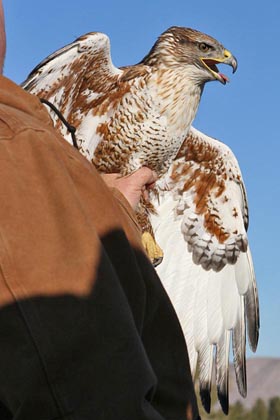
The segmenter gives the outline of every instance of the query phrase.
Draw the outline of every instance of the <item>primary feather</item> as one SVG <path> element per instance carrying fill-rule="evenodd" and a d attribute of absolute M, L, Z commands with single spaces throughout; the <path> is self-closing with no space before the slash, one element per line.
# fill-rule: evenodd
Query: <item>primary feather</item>
<path fill-rule="evenodd" d="M 48 57 L 36 67 L 23 84 L 25 89 L 52 102 L 70 123 L 75 126 L 79 149 L 101 172 L 116 172 L 127 174 L 144 165 L 157 171 L 159 178 L 149 208 L 154 208 L 154 215 L 149 215 L 144 203 L 144 213 L 151 222 L 157 240 L 164 250 L 164 259 L 158 270 L 161 279 L 172 300 L 182 326 L 188 347 L 190 362 L 193 378 L 198 367 L 201 399 L 208 412 L 211 404 L 210 396 L 213 366 L 215 366 L 218 394 L 223 410 L 228 411 L 228 372 L 230 335 L 232 339 L 237 382 L 242 395 L 246 394 L 245 343 L 246 325 L 252 349 L 256 349 L 258 338 L 259 320 L 257 291 L 246 231 L 248 224 L 248 209 L 245 190 L 238 163 L 228 147 L 194 129 L 191 125 L 196 113 L 205 82 L 217 80 L 225 84 L 228 78 L 219 72 L 216 64 L 223 63 L 230 65 L 236 70 L 237 62 L 231 53 L 212 37 L 188 28 L 172 27 L 162 34 L 145 58 L 138 64 L 118 69 L 111 63 L 109 39 L 106 35 L 94 32 L 83 36 Z M 68 142 L 73 140 L 57 115 L 50 111 L 55 126 Z"/>

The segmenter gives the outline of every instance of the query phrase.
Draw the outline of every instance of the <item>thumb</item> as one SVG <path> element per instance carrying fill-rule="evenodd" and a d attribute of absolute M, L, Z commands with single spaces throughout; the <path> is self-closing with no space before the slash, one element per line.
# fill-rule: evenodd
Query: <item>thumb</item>
<path fill-rule="evenodd" d="M 141 168 L 132 174 L 130 176 L 134 178 L 135 183 L 139 185 L 140 189 L 141 188 L 145 186 L 148 186 L 153 183 L 156 182 L 157 178 L 158 178 L 156 172 L 152 170 L 147 167 L 143 167 Z"/>

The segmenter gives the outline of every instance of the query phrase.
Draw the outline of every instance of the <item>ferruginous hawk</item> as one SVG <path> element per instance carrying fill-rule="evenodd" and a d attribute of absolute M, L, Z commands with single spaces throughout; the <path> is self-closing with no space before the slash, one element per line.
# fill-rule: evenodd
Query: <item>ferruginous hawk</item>
<path fill-rule="evenodd" d="M 219 63 L 228 64 L 236 71 L 237 62 L 233 55 L 213 38 L 195 30 L 181 27 L 171 27 L 160 36 L 148 54 L 139 64 L 117 69 L 111 62 L 109 37 L 101 33 L 94 32 L 83 36 L 49 56 L 36 67 L 23 84 L 24 88 L 55 105 L 70 124 L 76 127 L 78 149 L 102 172 L 128 174 L 142 166 L 147 166 L 158 172 L 159 178 L 147 204 L 143 199 L 137 214 L 148 243 L 147 248 L 152 253 L 149 240 L 155 235 L 156 241 L 154 259 L 161 258 L 161 248 L 164 253 L 163 261 L 158 265 L 157 270 L 177 312 L 187 343 L 192 374 L 198 373 L 201 398 L 206 411 L 210 411 L 210 397 L 212 372 L 215 365 L 217 392 L 223 411 L 228 413 L 228 374 L 230 339 L 232 338 L 233 357 L 237 382 L 241 395 L 246 396 L 246 327 L 251 348 L 256 351 L 259 331 L 259 315 L 257 290 L 252 260 L 247 240 L 248 210 L 245 188 L 236 158 L 226 145 L 198 131 L 191 126 L 197 110 L 205 82 L 217 80 L 225 85 L 229 79 L 216 68 Z M 72 142 L 71 135 L 56 113 L 50 111 L 55 126 L 68 141 Z"/>

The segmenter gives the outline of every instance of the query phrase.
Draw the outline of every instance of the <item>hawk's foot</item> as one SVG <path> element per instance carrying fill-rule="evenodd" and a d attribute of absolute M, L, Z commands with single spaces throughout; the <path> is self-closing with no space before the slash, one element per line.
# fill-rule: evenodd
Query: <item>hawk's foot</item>
<path fill-rule="evenodd" d="M 152 235 L 148 232 L 147 231 L 142 234 L 142 243 L 147 253 L 147 254 L 151 261 L 154 267 L 155 267 L 161 263 L 163 258 L 163 252 L 162 250 L 156 242 Z"/>

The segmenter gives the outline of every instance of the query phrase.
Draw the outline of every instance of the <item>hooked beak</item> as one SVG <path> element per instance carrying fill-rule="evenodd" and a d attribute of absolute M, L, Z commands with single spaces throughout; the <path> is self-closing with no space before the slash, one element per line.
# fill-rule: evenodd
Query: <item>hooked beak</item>
<path fill-rule="evenodd" d="M 221 73 L 220 74 L 218 67 L 215 65 L 222 63 L 222 64 L 231 65 L 234 74 L 237 69 L 237 65 L 238 66 L 236 58 L 232 55 L 230 51 L 226 50 L 224 50 L 224 57 L 220 58 L 201 58 L 201 60 L 205 66 L 213 75 L 213 76 L 223 84 L 225 84 L 229 81 L 228 77 Z"/>

